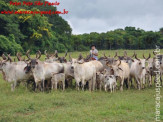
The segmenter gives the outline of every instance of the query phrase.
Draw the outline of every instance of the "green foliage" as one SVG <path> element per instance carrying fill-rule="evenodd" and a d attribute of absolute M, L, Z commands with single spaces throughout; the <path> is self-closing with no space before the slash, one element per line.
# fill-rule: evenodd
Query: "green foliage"
<path fill-rule="evenodd" d="M 23 14 L 17 15 L 13 14 L 9 15 L 5 14 L 0 14 L 0 35 L 3 35 L 3 41 L 3 45 L 0 45 L 0 56 L 4 51 L 9 53 L 12 49 L 13 51 L 20 50 L 25 51 L 29 49 L 34 53 L 38 50 L 42 51 L 47 50 L 51 52 L 58 50 L 59 52 L 72 51 L 84 51 L 89 50 L 91 45 L 94 44 L 96 45 L 98 49 L 106 50 L 107 49 L 150 49 L 155 48 L 155 44 L 160 45 L 161 49 L 163 46 L 163 27 L 157 32 L 149 31 L 145 31 L 139 28 L 131 27 L 126 27 L 123 29 L 118 29 L 104 33 L 99 33 L 93 32 L 89 34 L 76 35 L 72 35 L 72 30 L 68 22 L 64 20 L 61 16 L 57 15 L 46 15 L 40 16 L 39 14 L 31 15 Z M 56 11 L 57 9 L 56 7 L 52 6 L 14 6 L 9 4 L 10 0 L 0 1 L 0 11 L 6 10 L 31 11 L 50 11 L 48 10 Z M 14 44 L 19 44 L 10 48 L 11 39 L 8 39 L 12 33 Z M 5 43 L 9 43 L 4 45 L 4 40 L 9 40 Z M 25 0 L 12 0 L 17 1 L 23 2 Z M 45 0 L 41 0 L 41 2 L 45 2 Z M 28 0 L 32 2 L 32 0 Z"/>
<path fill-rule="evenodd" d="M 75 51 L 76 50 L 80 50 L 82 46 L 86 48 L 82 50 L 85 50 L 89 48 L 91 44 L 95 44 L 96 45 L 98 49 L 103 49 L 101 50 L 108 49 L 154 49 L 155 47 L 155 45 L 160 45 L 161 49 L 163 46 L 163 35 L 161 30 L 160 28 L 160 32 L 146 31 L 143 30 L 138 28 L 137 30 L 135 27 L 127 27 L 123 30 L 124 29 L 117 29 L 113 31 L 109 31 L 105 33 L 94 33 L 79 35 L 73 35 L 71 39 Z"/>
<path fill-rule="evenodd" d="M 22 52 L 23 50 L 21 46 L 22 45 L 17 44 L 15 41 L 14 35 L 12 33 L 11 36 L 10 34 L 8 38 L 2 35 L 0 35 L 0 53 L 7 52 L 8 52 L 15 55 L 17 51 L 18 52 Z"/>

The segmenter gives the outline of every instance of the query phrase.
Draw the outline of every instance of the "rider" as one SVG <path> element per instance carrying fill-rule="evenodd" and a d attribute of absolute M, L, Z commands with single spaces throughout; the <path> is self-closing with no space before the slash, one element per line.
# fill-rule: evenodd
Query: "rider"
<path fill-rule="evenodd" d="M 98 50 L 97 50 L 95 45 L 92 45 L 91 48 L 90 53 L 92 60 L 98 60 Z"/>

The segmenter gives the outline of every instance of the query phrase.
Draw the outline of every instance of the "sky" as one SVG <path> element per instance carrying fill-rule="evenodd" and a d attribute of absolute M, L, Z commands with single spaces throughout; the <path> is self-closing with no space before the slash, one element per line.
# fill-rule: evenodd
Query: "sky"
<path fill-rule="evenodd" d="M 99 33 L 108 31 L 120 28 L 124 28 L 127 26 L 134 26 L 134 27 L 143 29 L 147 31 L 158 31 L 162 26 L 163 28 L 163 0 L 48 0 L 51 2 L 56 2 L 56 1 L 60 2 L 60 5 L 56 8 L 60 11 L 63 11 L 64 8 L 70 12 L 66 15 L 60 15 L 66 20 L 67 20 L 70 25 L 72 29 L 72 33 L 75 34 L 80 34 L 94 32 L 99 32 Z"/>

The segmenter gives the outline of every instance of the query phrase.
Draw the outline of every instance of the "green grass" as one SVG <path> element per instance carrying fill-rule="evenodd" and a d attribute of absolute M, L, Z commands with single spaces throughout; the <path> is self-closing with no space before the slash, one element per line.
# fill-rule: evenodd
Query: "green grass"
<path fill-rule="evenodd" d="M 110 92 L 98 91 L 93 92 L 85 91 L 77 91 L 74 89 L 67 89 L 63 92 L 64 91 L 54 91 L 47 93 L 43 93 L 41 92 L 37 93 L 28 91 L 25 86 L 21 85 L 12 93 L 10 89 L 10 84 L 2 80 L 2 75 L 0 75 L 0 121 L 4 122 L 19 121 L 17 122 L 28 121 L 36 121 L 41 122 L 39 121 L 47 122 L 52 121 L 59 122 L 63 121 L 68 122 L 84 121 L 101 122 L 106 121 L 106 122 L 110 121 L 125 122 L 129 121 L 136 122 L 142 121 L 143 122 L 151 122 L 155 121 L 155 90 L 154 85 L 150 88 L 145 88 L 144 90 L 138 91 L 137 89 L 125 90 L 121 93 L 119 90 L 115 93 L 111 94 Z M 163 121 L 163 111 L 162 106 L 163 101 L 161 97 L 161 118 Z M 79 53 L 75 52 L 76 53 L 72 53 L 72 57 L 77 57 Z M 144 51 L 145 55 L 147 56 L 149 52 L 152 52 L 152 50 L 147 50 L 149 51 Z M 138 51 L 138 56 L 142 57 L 142 51 Z M 128 51 L 128 55 L 132 55 L 134 51 Z M 112 56 L 115 51 L 109 51 Z M 100 55 L 103 52 L 109 53 L 107 51 L 100 51 Z M 122 55 L 124 53 L 121 51 L 117 51 Z M 42 56 L 42 60 L 45 58 Z M 59 55 L 64 55 L 63 53 Z"/>

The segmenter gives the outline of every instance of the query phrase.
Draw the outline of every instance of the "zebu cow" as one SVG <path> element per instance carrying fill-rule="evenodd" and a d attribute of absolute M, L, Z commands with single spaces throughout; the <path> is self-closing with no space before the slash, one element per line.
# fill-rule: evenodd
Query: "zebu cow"
<path fill-rule="evenodd" d="M 46 56 L 45 61 L 49 63 L 52 63 L 58 60 L 56 57 L 57 53 L 57 51 L 55 51 L 55 53 L 50 55 L 50 54 L 47 53 L 47 50 L 45 50 L 44 53 Z"/>
<path fill-rule="evenodd" d="M 129 84 L 129 80 L 130 76 L 129 78 L 130 71 L 129 66 L 126 62 L 118 60 L 115 65 L 111 65 L 107 64 L 110 68 L 111 66 L 111 69 L 114 73 L 115 76 L 119 78 L 120 78 L 120 90 L 123 91 L 123 84 L 125 79 L 127 79 L 128 84 Z"/>
<path fill-rule="evenodd" d="M 115 64 L 116 60 L 115 59 L 117 56 L 117 52 L 116 52 L 114 57 L 110 57 L 110 55 L 107 57 L 104 52 L 104 57 L 99 58 L 99 60 L 97 61 L 99 61 L 103 64 L 103 68 L 106 69 L 105 72 L 105 74 L 109 75 L 113 75 L 112 71 L 111 71 L 110 67 L 107 66 L 106 63 L 109 65 L 111 65 Z"/>
<path fill-rule="evenodd" d="M 28 73 L 30 74 L 26 74 L 26 71 L 24 69 L 27 65 L 26 63 L 21 61 L 17 62 L 12 62 L 12 60 L 10 56 L 8 54 L 8 57 L 10 61 L 6 60 L 0 61 L 0 69 L 2 72 L 4 80 L 10 83 L 11 83 L 11 91 L 15 91 L 14 90 L 17 84 L 17 82 L 21 82 L 31 80 L 33 80 L 32 74 Z"/>
<path fill-rule="evenodd" d="M 132 64 L 130 70 L 130 77 L 135 79 L 135 80 L 137 84 L 138 89 L 140 90 L 142 86 L 143 82 L 142 81 L 143 70 L 147 67 L 145 66 L 146 60 L 148 60 L 150 57 L 150 53 L 149 56 L 147 59 L 139 59 L 137 56 L 137 55 L 136 53 L 135 58 L 136 58 Z"/>
<path fill-rule="evenodd" d="M 71 67 L 71 63 L 69 62 L 65 63 L 62 63 L 62 64 L 64 68 L 64 73 L 66 78 L 65 79 L 65 83 L 66 87 L 72 86 L 72 80 L 74 77 L 74 71 Z"/>
<path fill-rule="evenodd" d="M 63 73 L 64 69 L 62 64 L 54 62 L 55 63 L 49 63 L 40 61 L 39 58 L 41 57 L 41 53 L 40 51 L 38 52 L 39 56 L 36 55 L 36 58 L 34 59 L 31 58 L 29 54 L 30 51 L 28 50 L 26 54 L 26 55 L 30 61 L 27 64 L 29 65 L 26 67 L 30 67 L 31 70 L 35 81 L 36 86 L 35 91 L 36 89 L 40 82 L 41 84 L 42 82 L 42 86 L 41 90 L 44 91 L 45 80 L 50 80 L 52 76 L 50 75 L 53 73 Z"/>
<path fill-rule="evenodd" d="M 84 90 L 84 85 L 86 85 L 86 81 L 89 81 L 89 91 L 93 90 L 93 91 L 95 90 L 96 74 L 96 68 L 94 64 L 91 63 L 93 62 L 86 62 L 79 60 L 81 61 L 75 60 L 70 59 L 71 61 L 71 65 L 72 63 L 71 67 L 74 71 L 74 77 L 76 82 L 76 86 L 79 91 L 79 84 L 81 81 L 82 85 L 82 90 Z"/>

